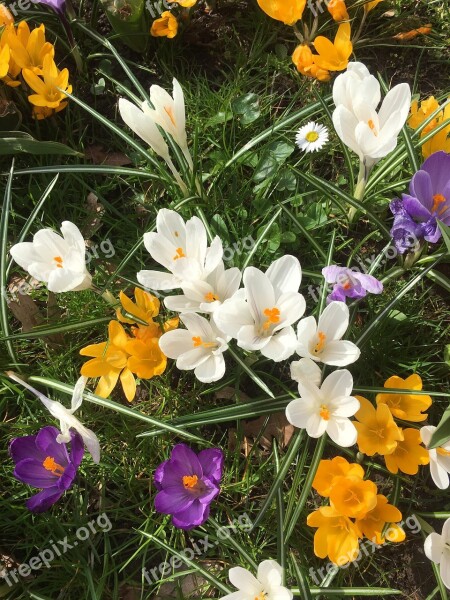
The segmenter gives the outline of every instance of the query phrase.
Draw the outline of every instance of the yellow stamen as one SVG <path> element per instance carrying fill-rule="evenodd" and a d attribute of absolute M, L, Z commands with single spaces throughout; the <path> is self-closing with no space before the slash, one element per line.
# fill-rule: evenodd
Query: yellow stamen
<path fill-rule="evenodd" d="M 437 212 L 438 216 L 439 215 L 446 211 L 446 207 L 441 208 L 443 209 L 438 210 L 440 205 L 441 204 L 446 202 L 446 198 L 441 194 L 437 194 L 433 196 L 433 203 L 431 211 L 432 213 Z"/>
<path fill-rule="evenodd" d="M 219 297 L 215 294 L 212 292 L 208 292 L 204 297 L 206 301 L 211 302 L 218 301 L 219 299 Z"/>
<path fill-rule="evenodd" d="M 216 346 L 217 344 L 213 342 L 203 342 L 202 338 L 199 336 L 193 336 L 192 339 L 194 347 L 195 348 L 202 346 L 206 348 L 211 348 Z"/>
<path fill-rule="evenodd" d="M 311 131 L 306 134 L 305 139 L 309 142 L 315 142 L 319 138 L 319 134 L 315 131 Z"/>
<path fill-rule="evenodd" d="M 442 456 L 450 456 L 450 451 L 446 450 L 443 448 L 439 447 L 438 449 L 437 447 L 437 454 L 441 455 Z"/>
<path fill-rule="evenodd" d="M 275 308 L 266 308 L 263 313 L 267 318 L 263 325 L 263 329 L 265 330 L 269 329 L 272 324 L 276 324 L 280 322 L 280 312 L 278 308 L 274 307 Z"/>
<path fill-rule="evenodd" d="M 173 258 L 173 260 L 176 260 L 183 257 L 186 257 L 182 248 L 181 247 L 176 249 L 176 254 Z"/>
<path fill-rule="evenodd" d="M 319 331 L 317 335 L 318 335 L 319 340 L 316 345 L 313 351 L 315 355 L 316 354 L 319 354 L 324 348 L 326 340 L 326 336 L 323 332 Z"/>
<path fill-rule="evenodd" d="M 170 107 L 165 106 L 164 109 L 167 114 L 169 117 L 174 127 L 176 127 L 176 123 L 173 111 L 173 108 L 169 106 Z"/>
<path fill-rule="evenodd" d="M 61 477 L 64 473 L 64 467 L 63 467 L 57 463 L 55 461 L 53 457 L 46 457 L 46 458 L 42 464 L 42 466 L 53 474 L 59 477 Z"/>
<path fill-rule="evenodd" d="M 187 475 L 182 477 L 183 484 L 186 489 L 191 489 L 195 487 L 198 482 L 198 477 L 195 475 L 191 476 Z"/>
<path fill-rule="evenodd" d="M 266 594 L 263 592 L 262 591 L 259 595 L 254 598 L 254 600 L 265 600 L 266 598 Z"/>
<path fill-rule="evenodd" d="M 372 119 L 371 118 L 368 122 L 368 125 L 370 129 L 371 129 L 375 136 L 378 136 L 378 134 L 376 130 L 375 125 Z"/>
<path fill-rule="evenodd" d="M 330 420 L 330 412 L 327 406 L 325 405 L 321 405 L 320 415 L 321 418 L 327 421 Z"/>
<path fill-rule="evenodd" d="M 59 256 L 55 256 L 53 260 L 58 264 L 56 264 L 57 268 L 63 268 L 63 261 L 62 257 Z"/>

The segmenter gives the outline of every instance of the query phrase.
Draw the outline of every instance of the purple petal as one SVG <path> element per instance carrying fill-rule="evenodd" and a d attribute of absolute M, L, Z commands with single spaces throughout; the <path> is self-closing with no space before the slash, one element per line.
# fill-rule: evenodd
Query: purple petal
<path fill-rule="evenodd" d="M 187 530 L 203 524 L 209 518 L 210 505 L 203 505 L 197 501 L 185 510 L 174 515 L 173 514 L 172 521 L 173 525 L 179 528 Z"/>
<path fill-rule="evenodd" d="M 397 216 L 398 215 L 404 216 L 406 213 L 402 200 L 397 198 L 392 201 L 391 202 L 389 206 L 391 211 L 393 215 Z"/>
<path fill-rule="evenodd" d="M 56 437 L 61 433 L 56 427 L 48 426 L 41 429 L 36 436 L 36 445 L 43 453 L 45 459 L 48 455 L 55 460 L 55 462 L 64 467 L 68 465 L 69 459 L 66 444 L 57 442 Z"/>
<path fill-rule="evenodd" d="M 349 269 L 341 267 L 334 265 L 322 268 L 322 273 L 327 283 L 335 283 L 340 275 L 345 275 Z"/>
<path fill-rule="evenodd" d="M 333 288 L 332 292 L 328 295 L 327 299 L 327 303 L 331 302 L 332 301 L 337 301 L 346 302 L 346 296 L 341 286 L 335 285 Z"/>
<path fill-rule="evenodd" d="M 54 487 L 58 484 L 59 477 L 43 467 L 42 462 L 32 458 L 28 458 L 17 463 L 14 471 L 14 475 L 18 480 L 37 488 L 44 489 Z"/>
<path fill-rule="evenodd" d="M 220 490 L 219 486 L 212 481 L 204 478 L 203 482 L 206 487 L 205 491 L 203 492 L 201 496 L 198 496 L 198 500 L 203 504 L 210 504 L 215 497 L 219 494 Z"/>
<path fill-rule="evenodd" d="M 181 465 L 184 471 L 184 475 L 196 475 L 200 480 L 203 475 L 202 467 L 195 452 L 186 445 L 184 444 L 178 444 L 172 449 L 171 462 L 178 462 L 177 469 L 181 463 Z"/>
<path fill-rule="evenodd" d="M 383 284 L 374 277 L 373 276 L 354 272 L 354 277 L 359 280 L 363 288 L 369 292 L 375 294 L 380 294 L 383 290 Z"/>
<path fill-rule="evenodd" d="M 45 489 L 28 499 L 26 503 L 27 508 L 31 511 L 36 513 L 40 513 L 45 511 L 49 509 L 52 505 L 58 501 L 64 492 L 53 487 L 51 488 Z"/>
<path fill-rule="evenodd" d="M 433 183 L 429 173 L 423 170 L 418 170 L 412 178 L 410 185 L 410 193 L 412 197 L 415 197 L 430 213 L 433 203 Z"/>
<path fill-rule="evenodd" d="M 205 477 L 214 481 L 215 482 L 220 482 L 222 478 L 224 455 L 221 449 L 217 448 L 209 449 L 201 451 L 198 455 L 198 459 L 202 467 L 204 476 Z"/>
<path fill-rule="evenodd" d="M 35 443 L 37 435 L 32 435 L 30 436 L 26 436 L 14 438 L 11 442 L 9 448 L 10 455 L 15 463 L 16 463 L 27 458 L 36 458 L 37 460 L 46 459 L 42 452 L 37 448 Z"/>
<path fill-rule="evenodd" d="M 403 203 L 406 211 L 409 216 L 416 220 L 421 221 L 427 221 L 431 217 L 431 213 L 429 209 L 425 206 L 416 198 L 405 194 L 403 197 Z"/>
<path fill-rule="evenodd" d="M 84 454 L 84 444 L 83 440 L 79 434 L 71 432 L 71 444 L 70 459 L 70 463 L 74 466 L 75 470 L 79 467 L 83 458 Z"/>
<path fill-rule="evenodd" d="M 170 493 L 164 490 L 157 493 L 154 504 L 156 511 L 165 514 L 173 514 L 186 509 L 195 501 L 195 497 L 184 490 L 176 493 Z"/>
<path fill-rule="evenodd" d="M 433 195 L 438 194 L 443 194 L 443 191 L 446 187 L 450 179 L 450 155 L 442 150 L 431 155 L 421 166 L 421 170 L 428 172 L 432 182 L 433 191 Z"/>
<path fill-rule="evenodd" d="M 169 460 L 166 460 L 159 465 L 155 471 L 154 478 L 154 483 L 157 489 L 160 490 L 162 489 L 162 483 L 166 466 L 169 462 Z"/>
<path fill-rule="evenodd" d="M 58 489 L 66 490 L 70 488 L 76 476 L 77 470 L 75 466 L 70 463 L 65 470 L 63 475 L 59 478 L 58 485 Z"/>

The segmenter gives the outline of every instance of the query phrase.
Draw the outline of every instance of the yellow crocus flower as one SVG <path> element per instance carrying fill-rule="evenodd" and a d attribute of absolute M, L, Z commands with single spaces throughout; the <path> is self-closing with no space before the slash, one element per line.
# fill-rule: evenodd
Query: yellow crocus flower
<path fill-rule="evenodd" d="M 31 31 L 26 21 L 21 21 L 16 28 L 10 26 L 5 33 L 7 42 L 10 47 L 12 57 L 20 69 L 30 69 L 37 73 L 42 69 L 45 56 L 50 55 L 53 59 L 55 50 L 53 45 L 45 40 L 45 26 L 43 24 Z"/>
<path fill-rule="evenodd" d="M 349 23 L 342 23 L 339 27 L 335 38 L 334 43 L 323 36 L 318 36 L 313 43 L 318 55 L 314 57 L 314 62 L 319 68 L 330 71 L 340 71 L 346 69 L 353 50 L 353 46 L 350 39 L 351 31 L 351 27 Z"/>
<path fill-rule="evenodd" d="M 166 11 L 161 14 L 161 17 L 155 20 L 152 25 L 150 32 L 152 36 L 157 37 L 166 37 L 170 39 L 175 37 L 178 32 L 178 22 L 175 16 L 169 11 Z"/>
<path fill-rule="evenodd" d="M 267 15 L 274 19 L 282 22 L 287 25 L 291 26 L 301 19 L 303 14 L 306 3 L 306 0 L 257 0 L 260 7 Z"/>
<path fill-rule="evenodd" d="M 41 78 L 31 69 L 24 68 L 22 73 L 25 80 L 32 90 L 37 93 L 28 96 L 29 102 L 36 106 L 52 108 L 60 108 L 67 103 L 61 102 L 68 96 L 63 92 L 72 93 L 72 86 L 68 84 L 69 72 L 67 68 L 59 71 L 51 55 L 47 53 L 44 57 L 42 73 Z"/>

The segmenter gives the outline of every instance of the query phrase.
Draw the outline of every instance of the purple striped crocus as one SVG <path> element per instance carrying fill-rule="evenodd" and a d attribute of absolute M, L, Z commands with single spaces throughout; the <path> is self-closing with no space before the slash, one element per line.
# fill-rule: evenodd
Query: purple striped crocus
<path fill-rule="evenodd" d="M 15 464 L 14 476 L 20 481 L 42 490 L 27 500 L 26 505 L 29 510 L 37 513 L 46 511 L 71 487 L 84 454 L 83 440 L 79 434 L 71 432 L 71 448 L 69 454 L 66 443 L 56 441 L 61 432 L 56 427 L 46 426 L 39 431 L 37 435 L 26 436 L 13 439 L 10 445 L 10 454 Z"/>
<path fill-rule="evenodd" d="M 173 525 L 184 530 L 188 530 L 203 524 L 209 518 L 210 504 L 220 491 L 219 485 L 222 476 L 224 456 L 222 451 L 217 448 L 203 450 L 197 454 L 185 444 L 178 444 L 173 449 L 170 458 L 159 465 L 155 472 L 154 479 L 158 492 L 155 498 L 155 509 L 160 513 L 172 515 L 172 521 Z"/>

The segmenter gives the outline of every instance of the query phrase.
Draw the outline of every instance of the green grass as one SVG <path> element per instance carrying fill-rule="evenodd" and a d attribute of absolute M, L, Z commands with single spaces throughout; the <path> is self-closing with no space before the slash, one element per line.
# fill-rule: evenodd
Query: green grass
<path fill-rule="evenodd" d="M 0 586 L 0 597 L 48 599 L 149 599 L 157 596 L 158 587 L 143 580 L 142 568 L 152 569 L 206 535 L 218 545 L 167 579 L 176 582 L 174 597 L 186 598 L 187 572 L 207 579 L 198 597 L 220 597 L 228 587 L 227 568 L 273 558 L 287 566 L 287 584 L 315 597 L 353 597 L 359 593 L 392 596 L 375 588 L 397 589 L 410 599 L 447 598 L 428 561 L 420 552 L 422 536 L 411 534 L 403 545 L 383 548 L 321 584 L 337 592 L 316 590 L 308 572 L 326 564 L 312 554 L 314 530 L 306 526 L 306 517 L 322 500 L 308 489 L 307 480 L 319 443 L 302 435 L 296 452 L 283 449 L 277 440 L 271 448 L 245 442 L 246 420 L 280 411 L 296 393 L 287 367 L 260 359 L 243 368 L 228 353 L 226 378 L 214 385 L 202 385 L 189 373 L 177 371 L 172 361 L 163 377 L 141 382 L 141 391 L 131 407 L 154 423 L 115 410 L 128 405 L 119 388 L 113 392 L 110 406 L 85 401 L 79 416 L 100 438 L 102 457 L 100 466 L 85 458 L 75 485 L 49 513 L 33 516 L 23 508 L 31 489 L 15 480 L 7 446 L 12 437 L 32 434 L 51 420 L 40 402 L 2 376 L 0 384 L 1 445 L 0 562 L 17 567 L 61 539 L 75 540 L 75 531 L 105 513 L 113 526 L 109 532 L 98 532 L 12 588 Z M 279 142 L 293 146 L 294 130 L 312 118 L 331 126 L 322 104 L 332 111 L 329 86 L 309 82 L 295 73 L 288 59 L 296 41 L 289 30 L 270 21 L 252 5 L 224 3 L 208 26 L 205 15 L 183 39 L 152 41 L 147 55 L 141 58 L 111 39 L 145 91 L 155 81 L 168 88 L 175 75 L 185 88 L 189 138 L 198 172 L 203 174 L 205 194 L 200 199 L 194 190 L 187 201 L 162 168 L 154 168 L 141 153 L 74 102 L 53 120 L 33 122 L 24 108 L 22 129 L 37 139 L 59 141 L 81 152 L 95 145 L 129 156 L 132 162 L 117 174 L 97 165 L 95 172 L 83 157 L 17 155 L 15 162 L 7 231 L 2 231 L 5 248 L 14 244 L 26 224 L 30 235 L 43 226 L 58 228 L 62 220 L 70 220 L 89 233 L 93 244 L 111 239 L 115 253 L 111 258 L 94 258 L 89 267 L 99 289 L 132 291 L 139 270 L 151 262 L 140 240 L 153 227 L 158 208 L 178 206 L 185 219 L 201 210 L 213 234 L 220 234 L 227 248 L 249 236 L 258 242 L 253 255 L 235 253 L 230 266 L 253 264 L 263 269 L 283 254 L 297 255 L 304 271 L 302 286 L 309 315 L 317 309 L 317 299 L 307 291 L 321 284 L 320 272 L 329 253 L 331 263 L 346 264 L 354 254 L 363 259 L 379 255 L 389 238 L 379 225 L 390 227 L 388 202 L 405 189 L 421 153 L 417 148 L 408 151 L 402 139 L 397 150 L 374 169 L 364 205 L 369 210 L 349 227 L 345 205 L 357 174 L 355 156 L 343 157 L 343 148 L 334 132 L 326 150 L 310 159 L 295 150 L 265 178 L 261 166 Z M 423 258 L 410 271 L 396 271 L 397 259 L 378 266 L 374 274 L 385 279 L 385 293 L 370 297 L 356 306 L 350 339 L 365 338 L 361 359 L 351 367 L 356 388 L 381 388 L 388 376 L 420 373 L 427 391 L 436 392 L 429 422 L 436 425 L 448 403 L 448 366 L 442 358 L 448 338 L 448 289 L 423 274 L 431 263 Z M 52 317 L 46 290 L 31 293 L 47 327 L 59 337 L 21 335 L 21 324 L 7 311 L 3 316 L 0 367 L 50 381 L 36 385 L 67 405 L 70 397 L 63 387 L 74 385 L 83 361 L 78 352 L 83 346 L 105 340 L 107 322 L 82 323 L 115 315 L 99 295 L 89 292 L 56 296 L 57 314 Z M 364 41 L 356 49 L 356 56 L 391 84 L 406 80 L 420 94 L 446 98 L 448 2 L 432 1 L 423 6 L 406 1 L 381 4 L 369 17 Z M 214 520 L 188 534 L 171 527 L 169 519 L 153 511 L 153 471 L 183 436 L 163 428 L 169 424 L 196 438 L 193 447 L 221 446 L 227 455 L 222 493 L 211 509 Z M 80 76 L 71 68 L 74 96 L 125 131 L 115 106 L 118 94 L 114 80 L 136 93 L 113 54 L 77 26 L 74 31 L 89 70 Z M 387 496 L 399 480 L 398 505 L 405 518 L 413 514 L 450 510 L 448 496 L 435 488 L 425 466 L 417 477 L 395 478 L 379 467 L 383 461 L 368 459 L 362 463 Z M 237 98 L 256 93 L 261 116 L 246 126 L 234 111 Z M 58 36 L 56 55 L 68 64 L 63 33 L 55 19 L 42 11 L 28 11 L 33 21 L 45 18 L 51 38 Z M 259 525 L 250 533 L 238 530 L 228 541 L 217 539 L 217 529 L 246 514 Z M 392 41 L 391 35 L 430 22 L 434 32 L 404 45 Z M 105 209 L 94 229 L 86 198 L 93 191 Z M 30 215 L 61 164 L 65 165 L 54 187 L 30 223 Z M 356 455 L 355 447 L 345 452 L 327 443 L 324 456 Z M 107 80 L 104 95 L 93 96 L 90 87 L 102 76 Z M 448 255 L 433 268 L 448 277 Z M 5 187 L 12 159 L 2 158 Z M 428 257 L 444 254 L 444 245 L 428 249 Z M 235 393 L 225 400 L 218 391 L 228 385 Z M 391 310 L 379 321 L 375 320 L 391 302 Z M 402 290 L 414 280 L 416 284 L 401 297 Z M 439 529 L 442 521 L 424 518 Z M 8 276 L 22 272 L 13 264 Z M 336 30 L 329 22 L 322 34 Z M 257 384 L 261 380 L 273 398 Z M 382 16 L 389 8 L 395 15 Z"/>

